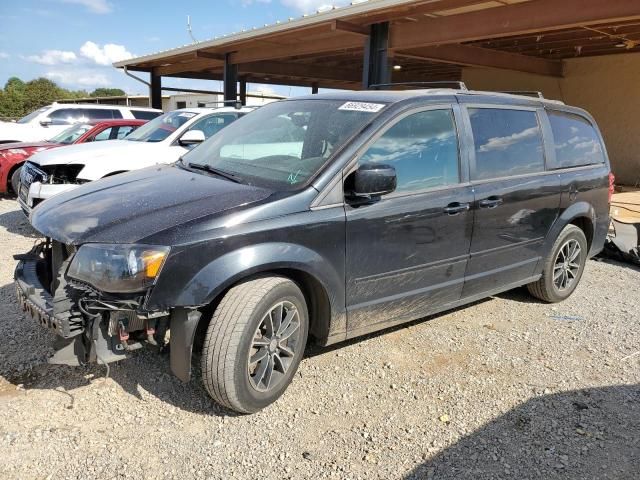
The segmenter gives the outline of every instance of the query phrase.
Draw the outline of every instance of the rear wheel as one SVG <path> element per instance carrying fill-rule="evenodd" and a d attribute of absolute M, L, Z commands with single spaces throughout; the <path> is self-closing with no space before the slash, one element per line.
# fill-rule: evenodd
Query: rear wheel
<path fill-rule="evenodd" d="M 14 171 L 11 176 L 10 180 L 12 189 L 15 195 L 18 195 L 20 184 L 20 179 L 21 171 L 22 167 L 17 167 Z"/>
<path fill-rule="evenodd" d="M 308 335 L 308 314 L 304 296 L 296 284 L 290 280 L 282 277 L 265 277 L 244 282 L 234 287 L 225 295 L 213 315 L 205 339 L 202 358 L 202 372 L 205 388 L 214 400 L 225 407 L 243 413 L 253 413 L 273 403 L 283 394 L 297 370 L 303 355 Z"/>
<path fill-rule="evenodd" d="M 583 231 L 575 225 L 569 225 L 562 230 L 545 262 L 542 278 L 536 282 L 528 285 L 528 290 L 533 296 L 550 303 L 555 303 L 565 300 L 574 292 L 581 279 L 587 259 L 588 249 L 587 241 Z"/>

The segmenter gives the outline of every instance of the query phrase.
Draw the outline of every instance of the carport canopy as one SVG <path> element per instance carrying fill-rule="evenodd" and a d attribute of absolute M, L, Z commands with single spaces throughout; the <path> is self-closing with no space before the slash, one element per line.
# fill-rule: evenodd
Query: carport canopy
<path fill-rule="evenodd" d="M 369 0 L 294 19 L 116 63 L 115 67 L 130 71 L 149 72 L 152 106 L 160 107 L 161 77 L 175 77 L 224 81 L 225 100 L 234 100 L 246 91 L 246 82 L 323 88 L 362 89 L 385 83 L 459 81 L 463 67 L 488 67 L 562 78 L 564 61 L 572 58 L 626 53 L 640 51 L 640 1 L 624 0 L 442 0 L 418 1 L 394 0 Z"/>

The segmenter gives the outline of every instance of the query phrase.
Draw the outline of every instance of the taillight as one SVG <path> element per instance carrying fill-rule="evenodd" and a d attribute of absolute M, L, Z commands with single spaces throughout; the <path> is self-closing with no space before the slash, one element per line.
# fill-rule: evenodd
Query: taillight
<path fill-rule="evenodd" d="M 615 176 L 613 173 L 609 173 L 609 191 L 608 200 L 610 205 L 612 202 L 612 198 L 615 191 Z"/>

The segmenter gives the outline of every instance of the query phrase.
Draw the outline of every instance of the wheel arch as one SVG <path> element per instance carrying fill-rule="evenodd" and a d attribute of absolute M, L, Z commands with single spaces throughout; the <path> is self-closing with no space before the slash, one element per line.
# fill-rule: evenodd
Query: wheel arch
<path fill-rule="evenodd" d="M 339 341 L 346 336 L 346 315 L 344 311 L 344 277 L 337 272 L 317 253 L 303 246 L 284 243 L 270 243 L 248 247 L 230 252 L 211 262 L 199 271 L 187 284 L 174 303 L 176 310 L 195 309 L 201 313 L 196 323 L 188 327 L 189 331 L 182 335 L 187 341 L 171 346 L 171 356 L 176 358 L 175 364 L 180 366 L 179 371 L 174 371 L 178 377 L 184 380 L 190 376 L 192 358 L 192 349 L 198 350 L 202 345 L 204 337 L 213 313 L 220 302 L 230 289 L 242 282 L 258 277 L 273 275 L 288 278 L 299 286 L 307 303 L 310 323 L 309 331 L 314 340 L 321 344 L 327 344 Z M 182 330 L 184 320 L 179 320 L 175 324 L 172 319 L 171 329 L 177 328 Z M 152 310 L 155 306 L 153 294 L 148 305 Z"/>
<path fill-rule="evenodd" d="M 11 181 L 12 177 L 16 170 L 22 167 L 26 162 L 26 160 L 21 161 L 23 162 L 16 163 L 12 165 L 7 174 L 6 180 L 6 184 L 7 192 L 13 191 L 12 183 Z M 18 195 L 18 192 L 14 192 L 14 194 Z"/>
<path fill-rule="evenodd" d="M 552 225 L 545 239 L 542 252 L 542 257 L 545 258 L 550 252 L 556 239 L 567 225 L 573 224 L 582 230 L 587 238 L 588 248 L 591 249 L 594 240 L 597 217 L 596 211 L 592 205 L 586 202 L 578 202 L 561 212 L 561 213 Z M 538 270 L 542 269 L 543 260 L 538 263 Z"/>

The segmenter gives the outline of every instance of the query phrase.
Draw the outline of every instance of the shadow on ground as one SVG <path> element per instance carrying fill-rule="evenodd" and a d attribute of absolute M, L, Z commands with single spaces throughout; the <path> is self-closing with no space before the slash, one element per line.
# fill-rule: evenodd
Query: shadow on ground
<path fill-rule="evenodd" d="M 427 460 L 407 476 L 406 480 L 484 480 L 493 479 L 634 480 L 639 478 L 640 466 L 640 384 L 578 390 L 534 398 L 520 405 Z"/>
<path fill-rule="evenodd" d="M 21 210 L 13 210 L 11 211 L 0 214 L 0 227 L 5 228 L 8 232 L 31 238 L 37 238 L 41 236 L 30 224 L 27 218 Z M 9 201 L 5 199 L 0 199 L 0 202 Z"/>

